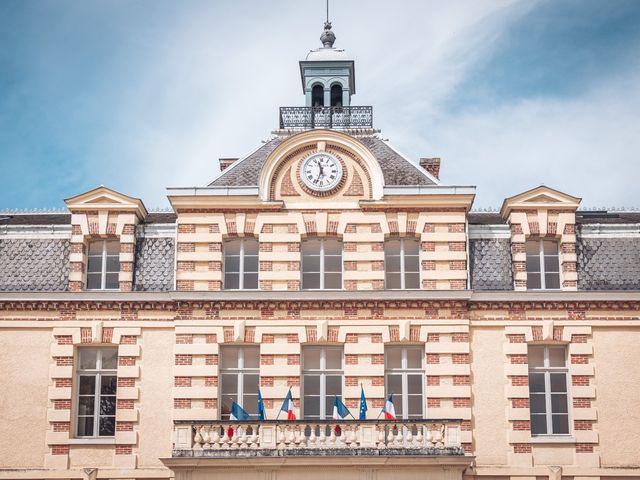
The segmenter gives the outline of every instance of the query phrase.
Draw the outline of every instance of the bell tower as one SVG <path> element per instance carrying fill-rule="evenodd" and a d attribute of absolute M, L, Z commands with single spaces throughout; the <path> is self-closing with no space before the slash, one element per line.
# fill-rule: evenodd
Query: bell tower
<path fill-rule="evenodd" d="M 303 93 L 305 94 L 305 107 L 349 107 L 351 98 L 355 93 L 355 79 L 354 62 L 343 49 L 338 49 L 333 46 L 336 39 L 331 23 L 327 20 L 324 25 L 324 30 L 320 37 L 323 46 L 310 51 L 304 60 L 300 61 L 300 69 Z"/>

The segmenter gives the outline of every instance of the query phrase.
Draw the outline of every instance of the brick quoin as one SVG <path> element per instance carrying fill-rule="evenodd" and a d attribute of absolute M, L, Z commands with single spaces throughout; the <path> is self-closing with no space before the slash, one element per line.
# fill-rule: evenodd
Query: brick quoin
<path fill-rule="evenodd" d="M 593 421 L 587 420 L 574 420 L 574 429 L 577 430 L 585 431 L 589 430 L 593 430 Z"/>
<path fill-rule="evenodd" d="M 52 445 L 51 448 L 51 454 L 54 455 L 68 455 L 69 453 L 69 445 Z"/>
<path fill-rule="evenodd" d="M 441 399 L 439 398 L 428 398 L 427 401 L 427 406 L 429 407 L 436 408 L 440 408 L 441 404 Z"/>
<path fill-rule="evenodd" d="M 51 422 L 51 426 L 52 426 L 54 432 L 69 432 L 70 430 L 70 422 Z"/>
<path fill-rule="evenodd" d="M 510 358 L 510 363 L 513 364 L 527 364 L 528 360 L 527 355 L 523 355 L 517 354 L 519 355 L 511 355 Z"/>
<path fill-rule="evenodd" d="M 452 357 L 452 362 L 455 364 L 469 364 L 470 362 L 470 355 L 468 354 L 453 354 Z"/>
<path fill-rule="evenodd" d="M 515 398 L 511 400 L 512 406 L 512 408 L 530 408 L 529 402 L 529 398 Z"/>
<path fill-rule="evenodd" d="M 529 431 L 530 429 L 530 421 L 528 420 L 519 420 L 512 422 L 512 429 L 515 431 Z"/>
<path fill-rule="evenodd" d="M 54 379 L 54 384 L 56 388 L 71 388 L 72 386 L 72 379 L 68 378 L 58 378 Z"/>
<path fill-rule="evenodd" d="M 528 386 L 528 376 L 512 376 L 511 378 L 511 382 L 512 386 Z"/>
<path fill-rule="evenodd" d="M 116 445 L 115 448 L 115 454 L 118 455 L 131 455 L 132 453 L 132 446 L 130 445 Z"/>
<path fill-rule="evenodd" d="M 573 401 L 573 407 L 576 408 L 591 408 L 591 400 L 587 398 L 574 398 Z"/>
<path fill-rule="evenodd" d="M 438 333 L 428 333 L 427 336 L 427 342 L 430 343 L 436 343 L 440 341 L 440 334 Z"/>
<path fill-rule="evenodd" d="M 513 449 L 514 453 L 531 453 L 532 449 L 531 444 L 517 443 L 513 445 Z"/>
<path fill-rule="evenodd" d="M 192 344 L 193 342 L 193 335 L 191 334 L 176 334 L 176 344 Z"/>
<path fill-rule="evenodd" d="M 217 387 L 218 385 L 218 377 L 205 377 L 205 387 Z"/>
<path fill-rule="evenodd" d="M 571 356 L 571 364 L 588 364 L 589 360 L 589 356 L 580 354 L 581 355 L 575 354 Z"/>
<path fill-rule="evenodd" d="M 439 354 L 435 354 L 429 353 L 431 354 L 427 354 L 427 364 L 439 364 L 440 362 L 440 358 Z"/>
<path fill-rule="evenodd" d="M 440 376 L 436 376 L 428 375 L 427 378 L 427 385 L 430 386 L 439 386 L 440 384 Z"/>
<path fill-rule="evenodd" d="M 54 410 L 70 410 L 71 408 L 71 400 L 54 400 Z"/>
<path fill-rule="evenodd" d="M 274 378 L 272 377 L 262 377 L 261 375 L 260 380 L 260 386 L 265 387 L 273 386 L 274 380 Z"/>
<path fill-rule="evenodd" d="M 574 343 L 587 343 L 587 335 L 581 334 L 573 334 L 571 337 L 571 342 Z"/>
<path fill-rule="evenodd" d="M 375 355 L 371 355 L 371 361 L 373 365 L 384 365 L 384 355 L 382 354 L 373 354 Z"/>
<path fill-rule="evenodd" d="M 468 398 L 454 398 L 453 401 L 453 407 L 456 408 L 467 408 L 471 406 L 470 399 Z"/>
<path fill-rule="evenodd" d="M 218 365 L 218 355 L 216 354 L 209 354 L 205 355 L 205 365 Z"/>
<path fill-rule="evenodd" d="M 182 354 L 176 354 L 175 357 L 175 365 L 192 365 L 192 355 Z"/>
<path fill-rule="evenodd" d="M 130 399 L 118 399 L 116 404 L 116 408 L 118 409 L 127 410 L 132 410 L 134 407 L 134 401 Z"/>
<path fill-rule="evenodd" d="M 348 333 L 346 336 L 345 343 L 358 343 L 358 334 L 352 333 Z"/>
<path fill-rule="evenodd" d="M 175 377 L 174 380 L 174 386 L 177 387 L 191 387 L 192 385 L 192 378 L 190 377 Z"/>
<path fill-rule="evenodd" d="M 453 377 L 453 384 L 456 385 L 470 385 L 470 376 L 466 375 L 456 375 L 454 376 Z"/>
<path fill-rule="evenodd" d="M 190 409 L 191 407 L 191 399 L 174 399 L 174 408 L 177 409 Z"/>
<path fill-rule="evenodd" d="M 300 355 L 298 354 L 289 354 L 291 355 L 287 355 L 287 365 L 300 365 Z"/>
<path fill-rule="evenodd" d="M 468 343 L 469 341 L 469 334 L 466 332 L 461 332 L 459 333 L 454 333 L 452 336 L 452 341 L 455 343 Z"/>
<path fill-rule="evenodd" d="M 525 343 L 526 339 L 524 334 L 508 334 L 507 337 L 510 343 Z"/>
<path fill-rule="evenodd" d="M 593 453 L 593 444 L 581 443 L 576 443 L 575 448 L 577 453 Z"/>
<path fill-rule="evenodd" d="M 350 354 L 348 354 L 344 356 L 346 365 L 357 365 L 358 363 L 358 355 Z"/>
<path fill-rule="evenodd" d="M 590 380 L 589 376 L 577 375 L 573 375 L 572 378 L 572 385 L 575 386 L 589 386 L 590 382 Z"/>
<path fill-rule="evenodd" d="M 135 379 L 133 378 L 123 378 L 121 377 L 117 379 L 117 386 L 126 388 L 135 386 Z"/>

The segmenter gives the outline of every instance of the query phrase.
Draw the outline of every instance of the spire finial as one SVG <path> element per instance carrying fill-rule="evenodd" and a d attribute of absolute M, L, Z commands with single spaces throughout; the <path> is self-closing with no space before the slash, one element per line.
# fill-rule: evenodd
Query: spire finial
<path fill-rule="evenodd" d="M 323 44 L 324 48 L 332 48 L 336 38 L 335 34 L 331 30 L 332 26 L 329 20 L 329 0 L 326 0 L 326 20 L 324 26 L 324 30 L 320 38 L 320 39 Z"/>

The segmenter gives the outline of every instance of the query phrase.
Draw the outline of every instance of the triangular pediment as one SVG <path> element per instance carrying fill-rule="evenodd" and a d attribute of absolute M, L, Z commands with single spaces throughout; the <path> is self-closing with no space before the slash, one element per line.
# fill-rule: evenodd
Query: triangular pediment
<path fill-rule="evenodd" d="M 505 218 L 514 210 L 560 209 L 565 210 L 576 210 L 581 202 L 581 198 L 572 196 L 560 191 L 543 185 L 519 194 L 515 195 L 504 200 L 501 210 L 501 215 Z"/>
<path fill-rule="evenodd" d="M 104 186 L 101 186 L 94 189 L 76 196 L 66 199 L 65 202 L 72 213 L 90 210 L 135 211 L 139 218 L 142 219 L 148 215 L 146 208 L 141 200 L 137 198 L 128 196 Z"/>

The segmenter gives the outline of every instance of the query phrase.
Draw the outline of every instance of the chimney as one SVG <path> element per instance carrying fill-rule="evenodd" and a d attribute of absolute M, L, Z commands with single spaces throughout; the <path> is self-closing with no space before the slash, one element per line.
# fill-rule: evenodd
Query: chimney
<path fill-rule="evenodd" d="M 239 159 L 237 158 L 219 158 L 219 164 L 221 173 L 222 172 L 236 161 Z"/>
<path fill-rule="evenodd" d="M 419 164 L 423 168 L 438 180 L 440 179 L 439 175 L 440 171 L 440 166 L 441 158 L 421 158 Z"/>

